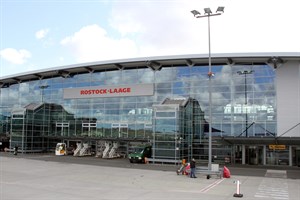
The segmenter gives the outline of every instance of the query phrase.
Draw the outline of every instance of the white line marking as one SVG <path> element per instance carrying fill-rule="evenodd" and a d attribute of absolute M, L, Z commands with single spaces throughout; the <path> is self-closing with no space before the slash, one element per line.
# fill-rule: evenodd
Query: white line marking
<path fill-rule="evenodd" d="M 218 180 L 207 186 L 201 190 L 200 191 L 201 193 L 205 193 L 219 184 L 226 179 L 220 179 L 222 180 Z"/>

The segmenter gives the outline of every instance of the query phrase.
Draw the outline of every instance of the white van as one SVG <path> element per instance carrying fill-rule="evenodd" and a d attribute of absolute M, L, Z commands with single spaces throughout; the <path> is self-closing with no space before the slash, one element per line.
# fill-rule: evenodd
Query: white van
<path fill-rule="evenodd" d="M 66 144 L 64 143 L 57 143 L 55 151 L 55 155 L 59 155 L 57 156 L 63 155 L 67 155 L 67 151 Z"/>

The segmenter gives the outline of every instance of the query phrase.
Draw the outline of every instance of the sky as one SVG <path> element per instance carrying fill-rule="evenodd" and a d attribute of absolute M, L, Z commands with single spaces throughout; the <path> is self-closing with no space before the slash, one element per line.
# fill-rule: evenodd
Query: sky
<path fill-rule="evenodd" d="M 211 51 L 212 55 L 218 53 L 282 52 L 300 52 L 299 0 L 0 0 L 0 77 L 4 77 L 32 71 L 89 62 L 145 57 L 193 54 L 208 54 L 208 18 L 195 18 L 190 11 L 197 10 L 204 15 L 204 8 L 209 7 L 214 13 L 218 6 L 225 6 L 224 14 L 210 18 Z"/>

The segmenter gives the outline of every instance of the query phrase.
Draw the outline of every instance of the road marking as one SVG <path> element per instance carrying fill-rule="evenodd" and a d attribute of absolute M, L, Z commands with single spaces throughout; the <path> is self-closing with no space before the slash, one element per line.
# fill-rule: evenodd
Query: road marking
<path fill-rule="evenodd" d="M 52 157 L 50 158 L 54 157 L 50 155 L 41 155 L 39 156 L 35 156 L 21 157 L 24 159 L 33 159 L 38 158 L 36 159 L 44 158 L 48 158 Z"/>
<path fill-rule="evenodd" d="M 265 177 L 278 178 L 287 178 L 287 174 L 286 170 L 267 170 L 265 176 Z"/>
<path fill-rule="evenodd" d="M 200 190 L 200 193 L 205 193 L 219 184 L 226 179 L 221 179 L 219 180 L 218 180 L 209 185 L 204 188 Z"/>
<path fill-rule="evenodd" d="M 260 198 L 266 198 L 279 199 L 284 200 L 289 199 L 288 189 L 288 185 L 286 180 L 285 179 L 271 178 L 273 179 L 265 178 L 264 178 L 260 185 L 259 184 L 258 190 L 255 195 L 255 197 Z"/>

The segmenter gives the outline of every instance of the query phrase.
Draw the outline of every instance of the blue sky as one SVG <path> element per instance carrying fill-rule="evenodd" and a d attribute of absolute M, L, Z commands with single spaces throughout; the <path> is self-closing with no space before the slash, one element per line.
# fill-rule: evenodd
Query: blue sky
<path fill-rule="evenodd" d="M 299 28 L 297 22 L 299 18 L 298 11 L 300 4 L 299 0 L 209 0 L 110 0 L 88 0 L 84 1 L 68 0 L 0 0 L 0 77 L 42 69 L 88 62 L 128 58 L 158 56 L 188 54 L 206 54 L 208 50 L 207 18 L 194 18 L 190 11 L 195 9 L 203 13 L 203 8 L 209 7 L 214 11 L 219 6 L 225 6 L 225 11 L 223 15 L 211 18 L 211 53 L 279 52 L 300 52 Z"/>

